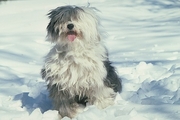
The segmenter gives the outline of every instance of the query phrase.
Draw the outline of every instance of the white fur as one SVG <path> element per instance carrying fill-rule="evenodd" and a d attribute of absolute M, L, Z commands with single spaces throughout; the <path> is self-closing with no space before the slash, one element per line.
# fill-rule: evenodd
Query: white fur
<path fill-rule="evenodd" d="M 51 85 L 56 84 L 60 85 L 62 88 L 62 90 L 67 90 L 67 88 L 72 95 L 78 94 L 81 95 L 87 94 L 85 92 L 91 89 L 95 89 L 99 88 L 104 87 L 103 80 L 106 76 L 106 74 L 107 74 L 102 61 L 106 59 L 105 56 L 105 51 L 103 47 L 99 44 L 99 46 L 96 46 L 94 49 L 88 50 L 82 48 L 77 46 L 75 51 L 68 51 L 66 55 L 66 56 L 61 57 L 61 55 L 64 51 L 59 48 L 57 47 L 59 46 L 54 46 L 50 53 L 47 57 L 45 64 L 45 68 L 47 71 L 50 70 L 54 72 L 50 72 L 47 76 L 58 75 L 57 79 L 53 80 L 54 81 L 49 81 Z"/>

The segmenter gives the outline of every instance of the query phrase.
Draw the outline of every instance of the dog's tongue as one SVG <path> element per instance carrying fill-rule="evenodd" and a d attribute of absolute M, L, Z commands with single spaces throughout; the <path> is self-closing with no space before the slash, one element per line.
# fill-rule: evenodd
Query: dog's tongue
<path fill-rule="evenodd" d="M 68 40 L 73 41 L 75 40 L 76 36 L 77 35 L 72 34 L 68 34 L 70 35 L 67 35 Z"/>

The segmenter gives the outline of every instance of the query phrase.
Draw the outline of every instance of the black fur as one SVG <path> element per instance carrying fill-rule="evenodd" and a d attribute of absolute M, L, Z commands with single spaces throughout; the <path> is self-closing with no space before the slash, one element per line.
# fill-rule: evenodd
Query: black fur
<path fill-rule="evenodd" d="M 63 90 L 58 90 L 60 89 L 62 88 L 60 88 L 56 84 L 52 86 L 48 85 L 49 92 L 54 94 L 50 94 L 51 99 L 52 98 L 56 98 L 57 99 L 53 99 L 53 102 L 56 106 L 53 107 L 57 110 L 58 110 L 62 118 L 63 117 L 68 116 L 72 118 L 72 117 L 74 117 L 69 115 L 76 114 L 76 109 L 78 108 L 78 104 L 84 105 L 84 107 L 87 101 L 87 97 L 81 97 L 81 99 L 78 95 L 74 97 L 73 98 L 70 94 L 69 96 L 69 92 L 65 90 L 61 91 Z"/>
<path fill-rule="evenodd" d="M 114 88 L 112 89 L 116 92 L 121 92 L 122 89 L 121 80 L 118 76 L 116 72 L 114 67 L 112 66 L 110 61 L 108 60 L 106 61 L 104 61 L 104 65 L 106 69 L 107 73 L 107 76 L 105 80 L 104 79 L 104 83 L 107 87 Z"/>

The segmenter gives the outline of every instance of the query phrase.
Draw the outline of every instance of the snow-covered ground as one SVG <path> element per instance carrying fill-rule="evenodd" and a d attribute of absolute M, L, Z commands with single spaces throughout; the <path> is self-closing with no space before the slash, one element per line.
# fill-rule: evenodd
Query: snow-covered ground
<path fill-rule="evenodd" d="M 110 59 L 113 63 L 122 79 L 123 86 L 123 90 L 121 94 L 117 96 L 116 104 L 103 110 L 99 110 L 94 106 L 89 106 L 73 120 L 180 120 L 180 0 L 98 0 L 89 0 L 92 6 L 97 8 L 101 11 L 100 16 L 105 30 L 108 34 L 105 43 L 110 53 Z M 72 4 L 79 5 L 87 5 L 88 0 L 63 0 L 21 0 L 15 1 L 0 2 L 0 120 L 57 120 L 58 112 L 51 109 L 51 102 L 48 98 L 45 81 L 41 79 L 40 72 L 43 62 L 43 57 L 48 52 L 52 45 L 45 41 L 46 33 L 46 27 L 48 23 L 47 14 L 49 10 L 59 6 Z M 71 120 L 67 117 L 62 120 Z"/>

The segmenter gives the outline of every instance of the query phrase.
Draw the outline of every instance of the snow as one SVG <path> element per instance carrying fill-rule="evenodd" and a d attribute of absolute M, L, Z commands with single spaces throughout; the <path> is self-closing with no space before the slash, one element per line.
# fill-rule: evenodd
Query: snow
<path fill-rule="evenodd" d="M 48 23 L 48 19 L 46 15 L 50 9 L 63 5 L 87 5 L 89 1 L 93 7 L 98 8 L 101 12 L 99 13 L 104 29 L 107 33 L 107 39 L 104 41 L 110 53 L 110 59 L 113 63 L 122 79 L 123 89 L 121 93 L 117 97 L 115 101 L 115 105 L 106 108 L 101 111 L 94 106 L 87 106 L 83 112 L 77 115 L 73 120 L 155 120 L 180 120 L 180 40 L 180 34 L 179 30 L 180 26 L 180 0 L 153 0 L 149 1 L 145 0 L 98 0 L 100 1 L 92 0 L 85 1 L 81 0 L 69 0 L 66 2 L 62 0 L 30 0 L 28 1 L 0 1 L 0 87 L 0 120 L 19 120 L 23 119 L 30 120 L 58 120 L 58 111 L 51 109 L 52 105 L 51 101 L 48 97 L 48 93 L 45 81 L 41 79 L 40 72 L 43 62 L 44 57 L 52 46 L 52 44 L 45 41 L 46 33 L 46 27 Z M 61 120 L 71 120 L 66 117 Z"/>

